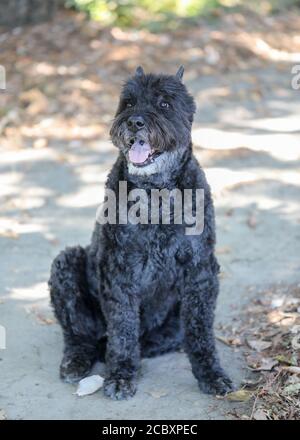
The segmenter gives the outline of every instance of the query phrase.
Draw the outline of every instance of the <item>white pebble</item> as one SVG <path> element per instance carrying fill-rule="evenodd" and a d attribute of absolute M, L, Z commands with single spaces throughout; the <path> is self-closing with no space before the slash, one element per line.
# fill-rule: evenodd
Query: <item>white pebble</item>
<path fill-rule="evenodd" d="M 88 377 L 84 378 L 79 382 L 77 390 L 75 394 L 78 396 L 82 396 L 89 395 L 94 393 L 101 388 L 103 384 L 104 378 L 99 375 L 93 375 Z"/>

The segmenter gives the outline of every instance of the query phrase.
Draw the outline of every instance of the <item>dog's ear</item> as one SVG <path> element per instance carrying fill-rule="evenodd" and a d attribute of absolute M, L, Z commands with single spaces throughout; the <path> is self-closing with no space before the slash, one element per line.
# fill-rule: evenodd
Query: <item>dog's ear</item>
<path fill-rule="evenodd" d="M 183 76 L 184 72 L 184 67 L 185 66 L 181 65 L 178 70 L 175 76 L 179 81 L 182 81 Z"/>
<path fill-rule="evenodd" d="M 141 77 L 145 75 L 143 68 L 140 66 L 139 65 L 136 69 L 135 75 L 139 77 Z"/>

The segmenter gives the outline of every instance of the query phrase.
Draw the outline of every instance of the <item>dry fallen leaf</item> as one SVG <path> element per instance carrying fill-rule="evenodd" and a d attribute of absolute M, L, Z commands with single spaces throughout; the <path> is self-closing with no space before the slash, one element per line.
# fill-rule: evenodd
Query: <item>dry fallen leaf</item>
<path fill-rule="evenodd" d="M 250 228 L 254 229 L 256 228 L 258 223 L 257 220 L 257 219 L 254 213 L 252 213 L 247 220 L 247 224 Z"/>
<path fill-rule="evenodd" d="M 222 246 L 224 247 L 219 247 L 216 249 L 216 253 L 220 255 L 223 254 L 227 254 L 231 253 L 231 248 L 227 246 Z"/>
<path fill-rule="evenodd" d="M 19 234 L 16 232 L 10 229 L 5 230 L 4 228 L 4 230 L 0 230 L 0 236 L 6 238 L 14 239 L 18 239 L 19 238 Z"/>
<path fill-rule="evenodd" d="M 296 335 L 300 333 L 300 325 L 293 325 L 290 330 L 291 333 L 296 334 Z"/>
<path fill-rule="evenodd" d="M 241 414 L 243 415 L 239 416 L 240 419 L 245 420 L 250 420 L 250 417 L 247 415 L 245 414 Z"/>
<path fill-rule="evenodd" d="M 291 344 L 294 350 L 298 350 L 300 347 L 300 336 L 298 333 L 298 335 L 292 338 Z"/>
<path fill-rule="evenodd" d="M 221 336 L 216 336 L 216 339 L 222 342 L 226 345 L 231 346 L 237 346 L 237 347 L 242 345 L 242 341 L 241 340 L 239 337 L 228 337 L 228 338 Z"/>
<path fill-rule="evenodd" d="M 83 396 L 92 394 L 99 390 L 102 386 L 103 384 L 104 378 L 99 375 L 93 375 L 83 379 L 79 382 L 78 387 L 75 393 L 78 396 Z"/>
<path fill-rule="evenodd" d="M 245 351 L 247 363 L 251 370 L 261 373 L 259 383 L 254 385 L 242 384 L 247 389 L 253 391 L 253 397 L 255 404 L 250 418 L 256 420 L 274 420 L 299 419 L 300 375 L 299 355 L 300 339 L 299 315 L 296 311 L 300 295 L 300 284 L 286 286 L 281 284 L 270 287 L 266 292 L 260 292 L 260 298 L 254 301 L 254 306 L 247 308 L 244 327 L 239 329 L 239 334 L 247 336 L 245 340 L 251 348 Z M 284 300 L 273 301 L 284 296 Z"/>
<path fill-rule="evenodd" d="M 291 359 L 291 358 L 284 355 L 278 355 L 273 358 L 275 359 L 280 363 L 282 363 L 290 365 L 292 364 Z"/>
<path fill-rule="evenodd" d="M 282 311 L 278 310 L 274 310 L 270 312 L 269 312 L 267 316 L 270 323 L 274 324 L 278 322 L 282 321 L 285 315 Z"/>
<path fill-rule="evenodd" d="M 288 395 L 294 395 L 300 393 L 300 383 L 294 383 L 296 384 L 291 384 L 287 386 L 283 389 L 283 394 Z"/>
<path fill-rule="evenodd" d="M 256 369 L 255 367 L 255 371 L 271 371 L 278 363 L 278 361 L 274 359 L 270 358 L 262 358 L 260 362 L 260 364 Z"/>
<path fill-rule="evenodd" d="M 240 390 L 235 391 L 227 394 L 226 397 L 229 401 L 238 402 L 245 402 L 249 400 L 252 396 L 253 393 L 244 389 L 240 389 Z"/>
<path fill-rule="evenodd" d="M 155 390 L 151 391 L 147 391 L 147 393 L 156 399 L 158 399 L 162 397 L 164 397 L 168 395 L 167 391 L 163 390 Z"/>
<path fill-rule="evenodd" d="M 44 325 L 51 325 L 55 323 L 55 320 L 51 317 L 46 316 L 45 314 L 39 311 L 37 307 L 34 306 L 29 309 L 30 314 L 31 313 L 34 314 L 35 317 L 39 324 Z"/>
<path fill-rule="evenodd" d="M 292 366 L 288 366 L 290 367 L 283 367 L 284 370 L 293 374 L 300 374 L 300 367 Z"/>
<path fill-rule="evenodd" d="M 261 409 L 256 409 L 258 410 L 255 410 L 252 416 L 254 420 L 268 420 L 267 414 L 265 410 Z"/>
<path fill-rule="evenodd" d="M 266 349 L 271 347 L 273 343 L 260 340 L 251 340 L 247 339 L 247 344 L 248 342 L 249 347 L 257 351 L 262 351 Z"/>
<path fill-rule="evenodd" d="M 246 357 L 247 364 L 250 368 L 255 369 L 259 367 L 261 363 L 262 356 L 260 354 L 256 353 L 252 353 Z"/>
<path fill-rule="evenodd" d="M 55 320 L 51 318 L 49 318 L 41 314 L 37 314 L 36 316 L 38 320 L 41 323 L 39 324 L 46 325 L 51 325 L 55 323 Z"/>
<path fill-rule="evenodd" d="M 253 379 L 247 378 L 242 380 L 242 384 L 246 386 L 256 386 L 260 383 L 260 379 Z"/>
<path fill-rule="evenodd" d="M 40 113 L 41 113 L 47 109 L 48 103 L 47 97 L 38 89 L 37 88 L 33 88 L 24 92 L 20 94 L 20 100 L 23 106 L 26 107 L 26 112 L 32 116 L 36 115 Z"/>
<path fill-rule="evenodd" d="M 225 215 L 230 217 L 231 216 L 232 216 L 234 212 L 234 208 L 230 208 L 226 210 Z"/>
<path fill-rule="evenodd" d="M 2 409 L 0 409 L 0 421 L 2 420 L 6 420 L 7 418 L 7 416 L 4 410 Z"/>

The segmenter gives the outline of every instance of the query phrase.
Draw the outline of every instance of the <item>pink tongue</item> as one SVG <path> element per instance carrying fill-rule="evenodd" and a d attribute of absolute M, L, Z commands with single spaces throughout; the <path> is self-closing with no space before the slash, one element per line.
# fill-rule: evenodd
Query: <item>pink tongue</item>
<path fill-rule="evenodd" d="M 130 161 L 137 164 L 141 164 L 146 161 L 149 156 L 151 153 L 151 149 L 150 145 L 140 140 L 136 140 L 129 151 L 129 157 Z"/>

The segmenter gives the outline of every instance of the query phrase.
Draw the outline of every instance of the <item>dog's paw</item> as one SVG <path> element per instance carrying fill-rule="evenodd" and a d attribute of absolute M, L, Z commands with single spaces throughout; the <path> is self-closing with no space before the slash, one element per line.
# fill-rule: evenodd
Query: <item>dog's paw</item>
<path fill-rule="evenodd" d="M 113 379 L 109 378 L 105 379 L 103 387 L 104 393 L 106 396 L 111 398 L 114 400 L 125 400 L 131 397 L 136 393 L 137 387 L 135 382 L 131 380 L 127 379 Z"/>
<path fill-rule="evenodd" d="M 229 377 L 224 373 L 219 373 L 219 374 L 212 376 L 214 377 L 207 378 L 204 380 L 200 380 L 198 381 L 199 385 L 201 391 L 207 394 L 220 395 L 224 395 L 234 390 L 233 384 Z"/>
<path fill-rule="evenodd" d="M 92 365 L 92 361 L 88 358 L 77 354 L 71 355 L 68 354 L 64 356 L 60 366 L 60 376 L 63 381 L 67 383 L 75 383 L 79 381 L 83 378 L 87 376 L 91 369 Z"/>

